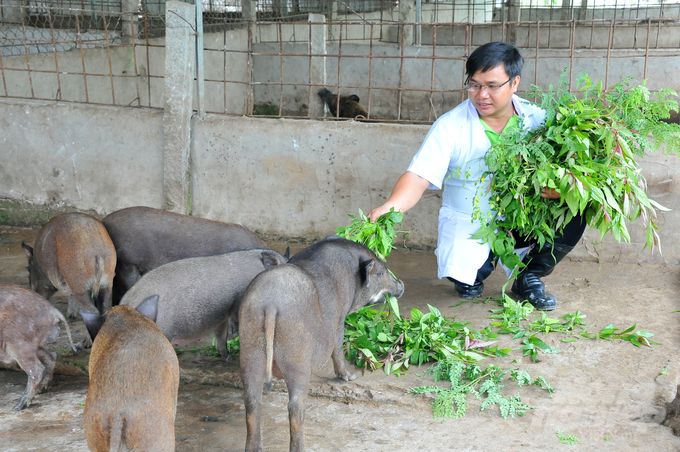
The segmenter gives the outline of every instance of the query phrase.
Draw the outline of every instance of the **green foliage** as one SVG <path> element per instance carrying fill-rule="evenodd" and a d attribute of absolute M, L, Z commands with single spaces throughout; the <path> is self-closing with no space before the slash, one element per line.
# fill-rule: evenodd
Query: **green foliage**
<path fill-rule="evenodd" d="M 217 338 L 213 337 L 211 345 L 202 345 L 199 347 L 194 346 L 190 353 L 202 353 L 203 355 L 219 357 L 219 353 L 216 347 L 216 339 Z M 227 341 L 227 352 L 233 356 L 238 356 L 240 351 L 240 343 L 239 336 L 234 337 L 236 338 Z M 184 352 L 184 350 L 175 348 L 177 354 Z"/>
<path fill-rule="evenodd" d="M 410 232 L 401 230 L 399 231 L 395 230 L 395 225 L 403 221 L 403 214 L 399 211 L 395 211 L 392 207 L 389 212 L 382 215 L 374 223 L 359 209 L 359 217 L 350 216 L 353 220 L 349 226 L 339 227 L 335 232 L 339 236 L 365 245 L 375 253 L 377 257 L 384 261 L 389 257 L 392 249 L 397 249 L 393 245 L 393 241 L 398 233 L 402 233 L 404 240 Z"/>
<path fill-rule="evenodd" d="M 411 320 L 397 315 L 389 319 L 386 312 L 367 307 L 348 315 L 345 322 L 345 356 L 359 367 L 369 367 L 373 370 L 383 368 L 388 375 L 394 373 L 402 374 L 413 364 L 419 366 L 424 363 L 451 359 L 466 363 L 473 363 L 480 360 L 485 356 L 506 356 L 512 349 L 497 349 L 485 334 L 468 327 L 466 323 L 457 322 L 455 318 L 446 319 L 437 308 L 428 305 L 430 312 L 424 313 L 415 308 L 411 310 Z"/>
<path fill-rule="evenodd" d="M 573 435 L 569 434 L 565 434 L 564 435 L 562 431 L 558 431 L 556 432 L 559 442 L 561 443 L 569 445 L 573 445 L 581 442 L 578 438 Z"/>
<path fill-rule="evenodd" d="M 527 132 L 519 128 L 504 131 L 499 141 L 485 156 L 488 171 L 481 180 L 490 179 L 490 185 L 479 184 L 477 198 L 489 193 L 492 212 L 482 212 L 477 206 L 473 216 L 482 220 L 482 227 L 473 237 L 489 243 L 494 253 L 509 269 L 519 265 L 519 257 L 513 253 L 516 238 L 509 231 L 517 231 L 520 235 L 535 239 L 540 246 L 553 241 L 555 232 L 561 230 L 577 214 L 584 215 L 589 226 L 599 230 L 602 237 L 610 231 L 617 241 L 631 241 L 625 222 L 641 218 L 646 228 L 646 245 L 654 250 L 660 243 L 655 220 L 657 210 L 668 210 L 646 196 L 647 184 L 636 161 L 646 151 L 656 150 L 662 143 L 666 144 L 665 152 L 680 154 L 680 126 L 659 121 L 678 108 L 674 90 L 662 90 L 652 95 L 643 82 L 640 86 L 631 79 L 625 79 L 606 91 L 600 82 L 595 85 L 585 73 L 578 80 L 581 97 L 569 92 L 567 79 L 563 75 L 555 93 L 552 87 L 546 92 L 534 86 L 527 96 L 541 98 L 541 107 L 547 111 L 543 127 Z M 556 200 L 542 198 L 540 194 L 545 187 L 557 190 L 562 197 Z"/>
<path fill-rule="evenodd" d="M 425 372 L 431 374 L 435 382 L 442 380 L 451 381 L 451 388 L 446 388 L 431 386 L 412 388 L 409 392 L 416 395 L 427 393 L 437 394 L 435 400 L 432 404 L 435 419 L 442 418 L 459 418 L 467 414 L 467 394 L 473 394 L 479 400 L 483 400 L 480 411 L 494 405 L 498 405 L 502 418 L 524 415 L 526 410 L 534 408 L 523 403 L 519 395 L 507 397 L 502 392 L 504 378 L 510 374 L 508 379 L 516 381 L 518 386 L 532 383 L 528 372 L 518 369 L 512 369 L 505 371 L 500 366 L 490 365 L 484 370 L 476 364 L 466 364 L 453 358 L 438 362 Z M 532 382 L 552 394 L 554 390 L 542 376 Z"/>

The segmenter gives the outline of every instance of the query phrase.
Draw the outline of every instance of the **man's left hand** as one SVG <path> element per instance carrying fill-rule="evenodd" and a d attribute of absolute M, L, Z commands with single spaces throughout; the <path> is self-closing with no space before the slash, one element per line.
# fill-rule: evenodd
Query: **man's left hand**
<path fill-rule="evenodd" d="M 555 189 L 544 187 L 541 194 L 541 197 L 549 199 L 557 199 L 561 198 L 560 193 Z"/>

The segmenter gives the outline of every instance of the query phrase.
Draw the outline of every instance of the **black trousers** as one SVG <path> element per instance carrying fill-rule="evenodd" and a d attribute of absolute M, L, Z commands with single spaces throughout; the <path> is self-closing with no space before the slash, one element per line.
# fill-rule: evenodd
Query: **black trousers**
<path fill-rule="evenodd" d="M 557 233 L 554 239 L 554 243 L 572 247 L 578 243 L 582 236 L 585 230 L 586 224 L 585 218 L 581 215 L 577 215 L 566 225 L 561 233 Z M 495 257 L 491 250 L 487 259 L 483 265 L 478 270 L 475 283 L 476 285 L 488 278 L 495 268 L 494 263 Z M 519 237 L 516 241 L 515 248 L 522 248 L 528 246 L 534 245 L 535 241 L 522 237 L 515 231 L 512 236 Z M 450 277 L 446 277 L 451 281 L 458 284 L 462 283 Z"/>

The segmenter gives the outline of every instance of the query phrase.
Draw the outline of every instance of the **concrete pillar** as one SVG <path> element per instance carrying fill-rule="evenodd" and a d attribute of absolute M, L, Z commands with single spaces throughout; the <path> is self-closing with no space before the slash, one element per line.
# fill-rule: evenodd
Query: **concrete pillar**
<path fill-rule="evenodd" d="M 163 119 L 165 143 L 164 158 L 164 209 L 171 211 L 186 214 L 191 210 L 188 205 L 189 195 L 189 174 L 190 130 L 193 102 L 195 66 L 195 34 L 192 27 L 195 23 L 195 5 L 178 1 L 171 0 L 166 3 L 166 39 L 164 91 L 164 112 Z"/>
<path fill-rule="evenodd" d="M 316 25 L 311 25 L 311 40 L 309 44 L 309 50 L 310 54 L 321 54 L 325 55 L 327 53 L 326 46 L 327 27 L 325 23 L 325 15 L 321 14 L 310 14 L 308 18 L 308 23 L 313 23 Z M 322 57 L 312 57 L 310 79 L 311 84 L 326 85 L 326 56 Z M 312 101 L 310 107 L 310 116 L 315 117 L 319 117 L 324 116 L 324 104 L 317 95 L 318 91 L 323 88 L 317 86 L 311 86 L 312 96 Z"/>
<path fill-rule="evenodd" d="M 256 27 L 255 25 L 257 20 L 257 0 L 242 0 L 241 4 L 242 6 L 242 20 L 250 22 L 253 24 L 253 37 L 252 35 L 253 44 L 259 43 L 259 39 Z"/>
<path fill-rule="evenodd" d="M 133 38 L 131 39 L 126 39 L 126 43 L 132 43 L 139 32 L 138 27 L 138 15 L 136 14 L 138 11 L 138 0 L 121 0 L 122 24 L 121 34 L 126 37 Z"/>
<path fill-rule="evenodd" d="M 416 20 L 416 7 L 415 0 L 403 0 L 399 2 L 399 21 L 404 29 L 403 34 L 404 38 L 403 45 L 414 45 L 415 39 L 414 26 L 412 25 Z M 399 42 L 401 43 L 401 32 L 398 37 Z M 402 25 L 406 23 L 410 25 Z"/>

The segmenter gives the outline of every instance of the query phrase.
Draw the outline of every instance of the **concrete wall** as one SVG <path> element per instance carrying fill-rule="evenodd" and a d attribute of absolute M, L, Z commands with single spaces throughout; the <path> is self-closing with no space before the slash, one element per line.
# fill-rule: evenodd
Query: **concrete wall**
<path fill-rule="evenodd" d="M 357 214 L 360 208 L 365 212 L 383 202 L 417 150 L 427 131 L 428 126 L 356 123 L 350 122 L 234 118 L 208 115 L 205 120 L 192 120 L 191 167 L 192 210 L 194 215 L 224 221 L 239 222 L 268 238 L 301 238 L 312 240 L 333 232 L 336 228 L 351 223 L 348 214 Z M 82 210 L 104 215 L 121 208 L 136 205 L 163 206 L 163 139 L 162 112 L 152 110 L 0 101 L 0 206 L 31 207 L 37 210 Z M 659 223 L 664 257 L 641 251 L 645 233 L 638 224 L 631 227 L 632 244 L 618 244 L 608 237 L 604 245 L 592 246 L 600 237 L 591 231 L 572 256 L 581 259 L 608 261 L 644 262 L 680 266 L 680 231 L 672 226 L 680 221 L 680 163 L 676 157 L 656 153 L 642 162 L 652 198 L 674 210 L 660 214 Z M 437 215 L 441 202 L 440 191 L 427 191 L 420 203 L 407 213 L 404 227 L 411 232 L 408 245 L 420 248 L 432 248 L 436 243 Z M 11 224 L 13 219 L 1 214 Z"/>

